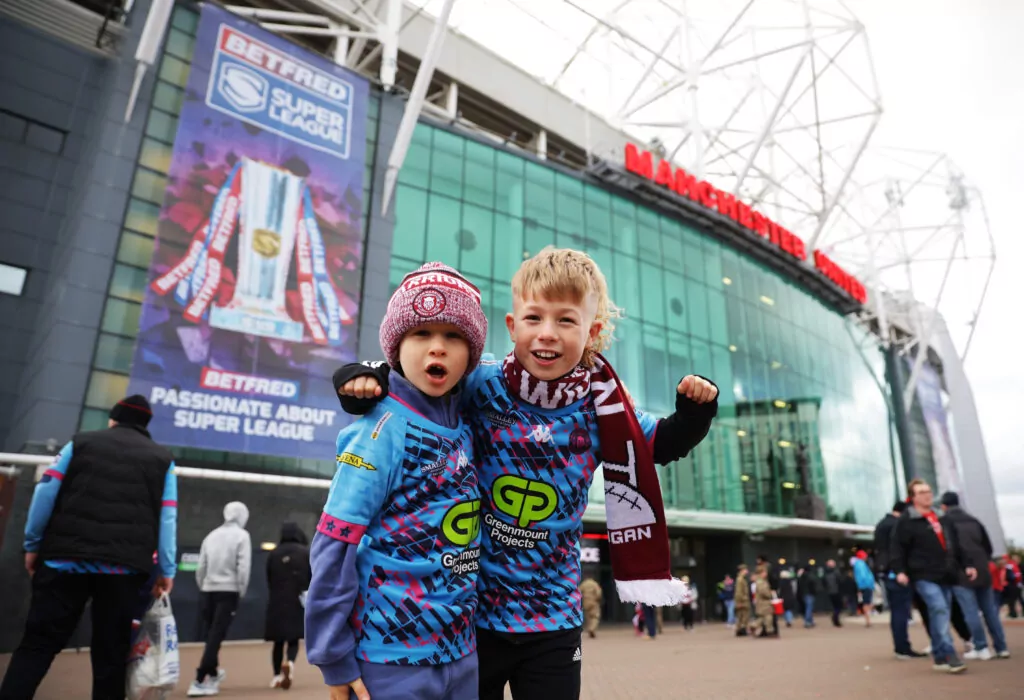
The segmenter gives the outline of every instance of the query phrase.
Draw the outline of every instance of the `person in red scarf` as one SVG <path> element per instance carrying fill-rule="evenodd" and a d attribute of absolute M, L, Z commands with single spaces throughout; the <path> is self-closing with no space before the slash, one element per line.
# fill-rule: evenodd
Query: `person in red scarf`
<path fill-rule="evenodd" d="M 957 673 L 964 671 L 966 667 L 955 651 L 949 631 L 952 590 L 962 570 L 971 582 L 978 577 L 976 569 L 965 565 L 952 528 L 933 509 L 933 490 L 923 479 L 913 479 L 907 487 L 911 505 L 899 518 L 892 536 L 892 569 L 896 574 L 898 584 L 913 587 L 927 605 L 930 619 L 930 631 L 935 670 Z"/>

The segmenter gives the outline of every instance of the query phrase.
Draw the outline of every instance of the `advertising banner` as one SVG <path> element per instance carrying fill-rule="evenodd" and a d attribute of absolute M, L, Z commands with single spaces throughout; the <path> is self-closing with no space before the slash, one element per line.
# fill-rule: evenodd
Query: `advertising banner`
<path fill-rule="evenodd" d="M 332 370 L 354 358 L 354 333 L 362 270 L 361 225 L 368 84 L 362 78 L 210 4 L 204 4 L 172 155 L 128 390 L 148 397 L 155 413 L 150 428 L 155 439 L 166 444 L 244 453 L 331 459 L 337 432 L 349 419 L 341 412 L 331 384 Z"/>
<path fill-rule="evenodd" d="M 940 376 L 927 361 L 922 365 L 916 388 L 916 392 L 930 441 L 936 480 L 935 485 L 939 492 L 936 497 L 947 491 L 962 492 L 962 482 L 958 467 L 955 449 L 951 439 L 946 409 L 943 403 L 943 391 Z"/>

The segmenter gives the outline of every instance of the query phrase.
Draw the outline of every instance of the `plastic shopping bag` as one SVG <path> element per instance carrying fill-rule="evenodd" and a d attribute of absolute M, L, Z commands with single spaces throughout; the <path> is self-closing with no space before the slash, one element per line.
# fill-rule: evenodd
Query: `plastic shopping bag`
<path fill-rule="evenodd" d="M 180 674 L 177 627 L 167 595 L 163 595 L 152 604 L 142 620 L 141 628 L 129 655 L 127 679 L 127 700 L 166 700 L 177 685 Z"/>

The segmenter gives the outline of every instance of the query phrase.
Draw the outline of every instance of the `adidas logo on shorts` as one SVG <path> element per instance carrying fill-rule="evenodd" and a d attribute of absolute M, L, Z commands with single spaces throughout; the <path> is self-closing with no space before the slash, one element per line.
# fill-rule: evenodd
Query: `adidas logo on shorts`
<path fill-rule="evenodd" d="M 573 656 L 572 662 L 582 662 L 582 656 L 581 647 L 577 647 Z"/>

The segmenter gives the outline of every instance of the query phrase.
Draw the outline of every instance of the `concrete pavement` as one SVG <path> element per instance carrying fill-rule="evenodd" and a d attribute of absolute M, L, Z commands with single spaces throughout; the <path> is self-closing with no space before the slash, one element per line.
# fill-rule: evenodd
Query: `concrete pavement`
<path fill-rule="evenodd" d="M 670 624 L 663 635 L 652 642 L 635 637 L 631 628 L 615 627 L 601 629 L 597 639 L 583 642 L 583 700 L 636 700 L 667 699 L 790 700 L 818 698 L 858 700 L 873 697 L 897 697 L 901 700 L 935 700 L 939 698 L 1024 698 L 1024 625 L 1011 620 L 1006 626 L 1010 648 L 1018 654 L 1010 660 L 969 663 L 968 672 L 955 677 L 932 671 L 930 660 L 894 661 L 888 627 L 882 619 L 868 629 L 852 620 L 842 629 L 833 629 L 826 618 L 819 618 L 817 629 L 783 628 L 781 639 L 736 638 L 720 623 L 699 626 L 692 634 Z M 222 650 L 221 663 L 229 675 L 222 687 L 221 698 L 278 698 L 290 700 L 324 699 L 328 697 L 318 673 L 300 656 L 295 684 L 290 691 L 270 690 L 270 644 L 229 644 Z M 90 674 L 88 653 L 60 654 L 37 696 L 38 700 L 73 700 L 89 698 Z M 202 648 L 190 646 L 181 649 L 183 677 L 172 698 L 183 698 Z M 927 643 L 920 624 L 910 627 L 913 644 L 921 650 Z M 1 656 L 0 670 L 6 669 L 9 657 Z"/>

